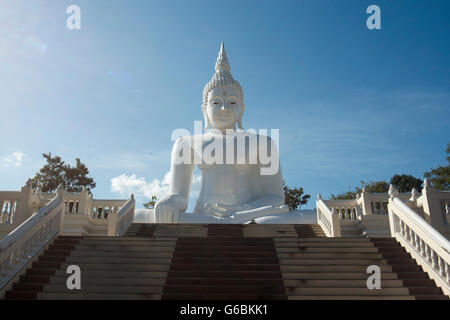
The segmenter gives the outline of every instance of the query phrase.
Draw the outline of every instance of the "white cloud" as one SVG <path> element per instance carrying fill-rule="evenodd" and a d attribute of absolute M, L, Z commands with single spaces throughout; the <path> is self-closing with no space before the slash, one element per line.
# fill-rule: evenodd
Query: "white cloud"
<path fill-rule="evenodd" d="M 155 179 L 148 183 L 145 178 L 141 177 L 138 178 L 135 174 L 129 175 L 123 174 L 111 179 L 111 190 L 124 196 L 128 196 L 132 193 L 138 198 L 142 198 L 151 199 L 151 196 L 155 195 L 159 199 L 166 195 L 169 190 L 170 172 L 167 172 L 164 176 L 163 180 Z M 201 177 L 194 175 L 191 187 L 191 197 L 198 196 L 200 187 Z"/>
<path fill-rule="evenodd" d="M 26 154 L 20 151 L 16 151 L 18 152 L 11 153 L 13 154 L 3 159 L 8 165 L 10 165 L 18 167 L 22 164 L 23 160 L 26 156 Z"/>

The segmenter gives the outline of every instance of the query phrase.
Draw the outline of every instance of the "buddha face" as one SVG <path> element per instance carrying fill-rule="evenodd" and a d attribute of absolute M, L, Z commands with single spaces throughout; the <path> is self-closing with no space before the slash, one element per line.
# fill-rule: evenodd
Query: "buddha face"
<path fill-rule="evenodd" d="M 206 112 L 207 116 L 212 127 L 213 128 L 221 130 L 226 129 L 231 129 L 235 128 L 235 124 L 241 115 L 242 108 L 240 102 L 240 93 L 238 89 L 233 87 L 229 88 L 213 88 L 209 91 L 207 99 Z"/>

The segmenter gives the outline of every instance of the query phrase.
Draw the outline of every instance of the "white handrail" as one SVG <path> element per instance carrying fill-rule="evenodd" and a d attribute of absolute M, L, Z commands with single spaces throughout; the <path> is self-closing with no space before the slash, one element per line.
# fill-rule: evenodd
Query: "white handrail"
<path fill-rule="evenodd" d="M 391 231 L 392 236 L 396 238 L 422 267 L 443 291 L 446 295 L 450 296 L 450 272 L 449 268 L 450 260 L 450 242 L 435 229 L 404 203 L 393 194 L 389 201 L 389 215 Z"/>
<path fill-rule="evenodd" d="M 322 199 L 320 195 L 319 195 L 316 201 L 317 215 L 318 224 L 321 226 L 328 238 L 329 237 L 341 237 L 341 231 L 339 219 L 339 215 L 336 213 L 331 211 L 327 206 Z"/>
<path fill-rule="evenodd" d="M 63 221 L 63 200 L 60 194 L 47 205 L 43 207 L 0 241 L 0 291 L 46 244 L 60 232 Z"/>
<path fill-rule="evenodd" d="M 134 197 L 135 196 L 131 195 L 130 199 L 120 208 L 118 212 L 113 212 L 110 217 L 108 223 L 108 236 L 120 236 L 124 234 L 127 230 L 133 221 L 134 216 L 135 202 Z"/>

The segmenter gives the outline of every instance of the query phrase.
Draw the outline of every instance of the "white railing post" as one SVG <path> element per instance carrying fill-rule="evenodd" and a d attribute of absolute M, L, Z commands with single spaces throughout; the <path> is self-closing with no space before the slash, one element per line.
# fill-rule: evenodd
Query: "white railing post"
<path fill-rule="evenodd" d="M 365 187 L 364 185 L 362 191 L 361 195 L 361 199 L 362 205 L 363 215 L 371 215 L 372 213 L 372 201 L 370 198 L 370 193 L 367 192 Z"/>
<path fill-rule="evenodd" d="M 61 212 L 59 224 L 57 227 L 58 227 L 58 231 L 61 235 L 63 233 L 64 229 L 64 228 L 65 208 L 64 203 L 63 204 L 61 207 Z M 57 189 L 56 192 L 56 196 L 57 198 L 61 198 L 61 200 L 63 200 L 64 194 L 64 189 L 62 184 L 59 184 Z"/>
<path fill-rule="evenodd" d="M 117 234 L 118 215 L 118 213 L 116 212 L 112 212 L 109 217 L 108 224 L 108 236 L 116 236 Z"/>
<path fill-rule="evenodd" d="M 108 236 L 120 236 L 124 234 L 130 225 L 133 221 L 135 208 L 135 201 L 134 196 L 132 193 L 130 199 L 120 208 L 118 212 L 114 212 L 110 215 L 108 223 Z"/>
<path fill-rule="evenodd" d="M 446 228 L 447 223 L 446 219 L 445 214 L 443 214 L 439 197 L 440 196 L 440 192 L 434 189 L 430 184 L 428 179 L 424 179 L 424 186 L 422 190 L 423 202 L 423 209 L 425 213 L 429 216 L 431 225 L 442 233 L 445 233 L 447 230 L 447 226 Z"/>
<path fill-rule="evenodd" d="M 24 222 L 32 213 L 32 183 L 31 179 L 28 179 L 25 185 L 21 189 L 20 198 L 17 203 L 15 211 L 10 213 L 14 215 L 13 217 L 12 228 L 14 229 Z"/>
<path fill-rule="evenodd" d="M 332 221 L 332 225 L 331 223 L 332 229 L 332 237 L 341 237 L 340 223 L 339 219 L 339 215 L 333 207 L 332 213 L 332 217 L 331 215 Z"/>

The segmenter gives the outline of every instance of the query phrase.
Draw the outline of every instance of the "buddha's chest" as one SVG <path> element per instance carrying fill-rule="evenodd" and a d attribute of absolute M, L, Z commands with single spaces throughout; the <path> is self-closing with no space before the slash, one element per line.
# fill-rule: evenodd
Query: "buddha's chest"
<path fill-rule="evenodd" d="M 208 168 L 212 165 L 234 165 L 234 167 L 224 167 L 223 171 L 230 171 L 236 174 L 242 175 L 250 166 L 258 164 L 259 159 L 258 154 L 258 142 L 247 137 L 237 136 L 224 136 L 222 137 L 207 137 L 197 141 L 194 144 L 195 163 L 198 164 L 200 169 L 204 168 L 204 169 Z"/>

